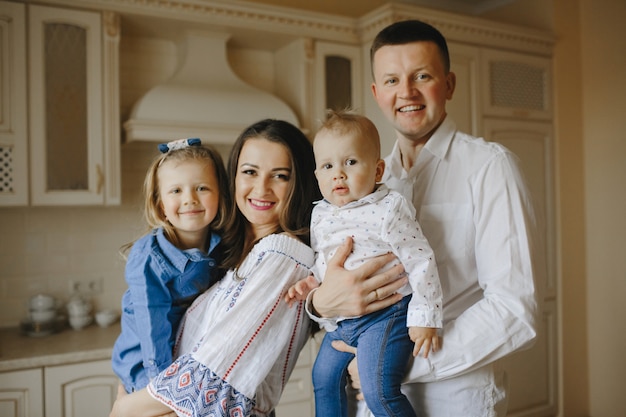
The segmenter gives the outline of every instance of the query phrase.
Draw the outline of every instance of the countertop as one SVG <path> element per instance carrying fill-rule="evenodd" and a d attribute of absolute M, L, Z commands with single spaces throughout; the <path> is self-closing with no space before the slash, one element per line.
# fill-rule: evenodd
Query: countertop
<path fill-rule="evenodd" d="M 94 324 L 80 330 L 74 330 L 69 327 L 57 333 L 41 337 L 32 337 L 22 334 L 19 328 L 6 328 L 0 329 L 0 372 L 48 366 L 61 365 L 95 360 L 110 359 L 113 345 L 120 332 L 120 321 L 106 328 L 102 328 Z"/>

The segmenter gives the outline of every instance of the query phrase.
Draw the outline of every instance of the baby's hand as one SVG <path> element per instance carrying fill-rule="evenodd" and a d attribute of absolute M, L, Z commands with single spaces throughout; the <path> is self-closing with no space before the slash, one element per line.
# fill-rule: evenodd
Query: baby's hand
<path fill-rule="evenodd" d="M 308 277 L 299 281 L 288 289 L 287 293 L 285 296 L 285 300 L 291 308 L 295 301 L 304 301 L 313 288 L 317 288 L 319 284 L 312 274 L 308 276 Z"/>
<path fill-rule="evenodd" d="M 415 327 L 409 327 L 409 335 L 411 339 L 415 344 L 413 352 L 413 356 L 417 357 L 421 349 L 423 352 L 423 357 L 427 358 L 430 352 L 435 352 L 439 350 L 440 346 L 440 340 L 437 334 L 437 328 L 419 327 L 413 326 Z"/>

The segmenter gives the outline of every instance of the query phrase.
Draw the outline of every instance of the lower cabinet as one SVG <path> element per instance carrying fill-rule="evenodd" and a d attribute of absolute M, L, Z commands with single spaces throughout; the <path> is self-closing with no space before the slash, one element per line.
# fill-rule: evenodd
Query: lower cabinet
<path fill-rule="evenodd" d="M 111 363 L 109 359 L 99 361 L 47 367 L 44 371 L 45 417 L 63 417 L 108 416 L 111 410 L 117 394 L 118 378 L 114 374 L 111 368 Z"/>
<path fill-rule="evenodd" d="M 109 415 L 117 392 L 118 379 L 111 370 L 110 360 L 96 361 L 0 373 L 0 416 L 5 417 L 105 417 Z"/>
<path fill-rule="evenodd" d="M 318 332 L 314 337 L 310 339 L 301 351 L 298 361 L 282 394 L 279 404 L 276 408 L 276 417 L 314 417 L 315 413 L 313 388 L 311 378 L 312 367 L 319 349 L 319 345 L 323 336 L 323 332 Z"/>
<path fill-rule="evenodd" d="M 105 417 L 109 415 L 117 394 L 118 379 L 112 371 L 110 359 L 6 372 L 0 372 L 0 417 Z M 311 369 L 318 347 L 316 339 L 311 339 L 303 349 L 299 357 L 297 365 L 284 390 L 280 403 L 276 409 L 276 417 L 314 417 L 313 393 L 311 379 Z"/>
<path fill-rule="evenodd" d="M 32 369 L 0 373 L 0 416 L 5 417 L 44 417 L 43 390 L 43 369 L 38 368 Z"/>

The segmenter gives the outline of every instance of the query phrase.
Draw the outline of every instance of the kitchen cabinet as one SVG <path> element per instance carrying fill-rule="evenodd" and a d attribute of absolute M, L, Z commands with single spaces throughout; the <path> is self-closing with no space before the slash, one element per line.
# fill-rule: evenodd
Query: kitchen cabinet
<path fill-rule="evenodd" d="M 28 162 L 27 119 L 26 54 L 26 37 L 25 8 L 23 4 L 0 1 L 0 206 L 26 205 L 28 201 Z"/>
<path fill-rule="evenodd" d="M 551 121 L 552 117 L 552 102 L 551 59 L 540 56 L 485 48 L 481 53 L 482 64 L 481 69 L 482 84 L 486 87 L 482 99 L 483 115 L 488 116 L 503 117 L 526 120 L 530 119 Z"/>
<path fill-rule="evenodd" d="M 285 387 L 279 403 L 275 410 L 277 417 L 288 417 L 292 416 L 305 417 L 315 417 L 314 398 L 311 376 L 311 370 L 319 348 L 320 338 L 321 333 L 317 333 L 316 337 L 310 339 L 301 351 L 296 366 Z"/>
<path fill-rule="evenodd" d="M 525 417 L 553 416 L 557 413 L 558 374 L 557 311 L 556 257 L 554 196 L 553 137 L 551 91 L 551 60 L 543 56 L 519 52 L 503 51 L 489 47 L 464 45 L 451 43 L 450 48 L 452 69 L 457 75 L 457 88 L 449 107 L 449 113 L 457 122 L 459 129 L 504 145 L 518 156 L 522 170 L 533 199 L 539 234 L 536 271 L 536 286 L 541 314 L 537 323 L 538 332 L 537 341 L 532 348 L 515 354 L 502 360 L 501 364 L 507 373 L 510 388 L 508 416 Z"/>
<path fill-rule="evenodd" d="M 119 149 L 120 145 L 117 88 L 117 51 L 119 40 L 119 28 L 115 28 L 115 19 L 108 19 L 103 26 L 101 13 L 32 5 L 29 8 L 28 34 L 29 78 L 29 112 L 31 176 L 31 200 L 33 205 L 84 205 L 119 204 Z"/>
<path fill-rule="evenodd" d="M 110 412 L 116 397 L 119 381 L 112 371 L 110 359 L 91 362 L 45 367 L 44 374 L 45 412 L 46 417 L 73 417 L 96 416 L 107 416 Z"/>
<path fill-rule="evenodd" d="M 36 369 L 20 370 L 0 373 L 0 416 L 7 417 L 44 417 L 43 388 L 43 369 L 38 368 Z"/>
<path fill-rule="evenodd" d="M 361 75 L 362 69 L 360 48 L 357 46 L 321 41 L 315 43 L 315 59 L 314 82 L 315 122 L 325 120 L 325 113 L 327 109 L 341 110 L 347 108 L 352 108 L 358 111 L 362 111 L 361 87 L 363 83 Z M 315 128 L 319 127 L 314 124 Z"/>
<path fill-rule="evenodd" d="M 2 69 L 0 103 L 0 206 L 47 205 L 120 205 L 121 195 L 119 104 L 119 16 L 110 12 L 86 11 L 35 5 L 26 5 L 3 1 L 0 4 L 0 18 Z"/>
<path fill-rule="evenodd" d="M 0 415 L 4 417 L 65 417 L 107 416 L 110 412 L 117 394 L 118 378 L 112 373 L 110 360 L 100 360 L 95 361 L 37 368 L 0 373 Z"/>

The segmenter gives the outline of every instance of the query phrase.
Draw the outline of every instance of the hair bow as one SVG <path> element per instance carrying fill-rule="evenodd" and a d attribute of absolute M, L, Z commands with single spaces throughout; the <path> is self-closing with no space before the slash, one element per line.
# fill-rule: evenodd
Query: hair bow
<path fill-rule="evenodd" d="M 158 148 L 161 153 L 166 153 L 174 150 L 181 149 L 191 146 L 200 146 L 202 141 L 198 138 L 187 138 L 168 142 L 169 143 L 163 143 L 158 145 Z"/>

